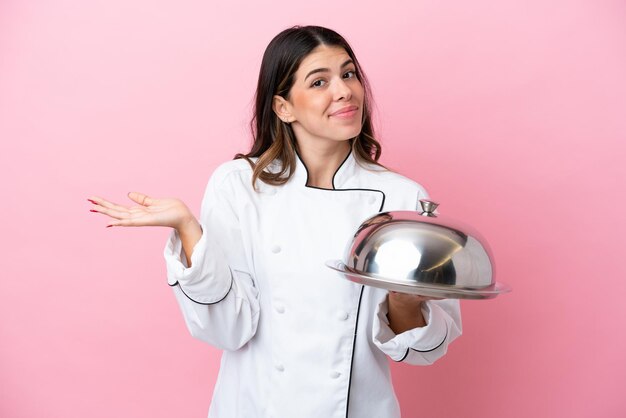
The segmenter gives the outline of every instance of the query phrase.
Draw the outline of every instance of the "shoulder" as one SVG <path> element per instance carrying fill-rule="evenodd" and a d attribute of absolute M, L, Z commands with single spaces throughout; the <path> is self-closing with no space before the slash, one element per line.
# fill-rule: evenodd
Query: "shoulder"
<path fill-rule="evenodd" d="M 254 194 L 251 182 L 252 174 L 252 169 L 247 161 L 243 159 L 237 159 L 224 162 L 216 167 L 210 177 L 206 186 L 204 196 L 202 202 L 201 212 L 206 213 L 210 210 L 217 208 L 232 210 L 240 205 L 245 196 Z"/>
<path fill-rule="evenodd" d="M 234 159 L 223 163 L 216 167 L 211 176 L 209 183 L 211 183 L 218 188 L 239 183 L 246 183 L 250 184 L 253 170 L 249 163 L 244 159 Z"/>
<path fill-rule="evenodd" d="M 428 196 L 424 186 L 416 181 L 399 173 L 386 168 L 370 164 L 359 163 L 361 168 L 360 172 L 366 183 L 372 184 L 373 188 L 392 191 L 395 193 L 405 193 L 415 195 Z"/>

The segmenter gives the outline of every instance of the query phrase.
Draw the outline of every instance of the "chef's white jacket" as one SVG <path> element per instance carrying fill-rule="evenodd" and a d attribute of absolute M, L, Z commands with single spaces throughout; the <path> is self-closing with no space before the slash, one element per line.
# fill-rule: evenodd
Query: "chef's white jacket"
<path fill-rule="evenodd" d="M 363 220 L 380 211 L 415 210 L 419 199 L 427 196 L 419 184 L 398 174 L 373 166 L 362 167 L 351 153 L 334 174 L 332 190 L 306 186 L 308 172 L 299 157 L 293 177 L 283 186 L 273 186 L 257 181 L 258 193 L 251 186 L 252 169 L 245 160 L 231 160 L 217 168 L 208 183 L 202 205 L 200 220 L 203 235 L 194 248 L 189 269 L 177 233 L 173 232 L 165 248 L 168 282 L 172 286 L 190 334 L 224 351 L 209 413 L 210 418 L 345 418 L 391 418 L 401 416 L 391 383 L 388 360 L 426 366 L 444 355 L 451 341 L 462 333 L 458 300 L 427 301 L 422 310 L 428 325 L 396 335 L 388 326 L 386 291 L 350 282 L 324 264 L 326 260 L 342 258 L 347 245 Z"/>

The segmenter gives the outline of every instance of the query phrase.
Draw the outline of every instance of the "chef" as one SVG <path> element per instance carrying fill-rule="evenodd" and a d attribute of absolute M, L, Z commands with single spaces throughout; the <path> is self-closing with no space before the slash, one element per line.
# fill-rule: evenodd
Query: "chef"
<path fill-rule="evenodd" d="M 460 310 L 457 300 L 434 300 L 420 296 L 395 293 L 350 282 L 323 264 L 328 260 L 340 258 L 361 222 L 380 211 L 415 210 L 419 199 L 428 197 L 422 186 L 379 165 L 380 144 L 376 141 L 371 124 L 370 95 L 365 76 L 350 46 L 338 33 L 325 28 L 310 26 L 289 28 L 276 36 L 265 50 L 257 86 L 252 150 L 216 168 L 208 183 L 198 220 L 179 199 L 156 199 L 137 192 L 128 196 L 139 205 L 129 208 L 92 196 L 93 210 L 112 217 L 111 226 L 155 225 L 174 228 L 164 251 L 168 278 L 191 335 L 224 351 L 208 417 L 217 418 L 400 417 L 400 409 L 391 384 L 389 360 L 427 366 L 445 354 L 450 343 L 461 334 Z"/>

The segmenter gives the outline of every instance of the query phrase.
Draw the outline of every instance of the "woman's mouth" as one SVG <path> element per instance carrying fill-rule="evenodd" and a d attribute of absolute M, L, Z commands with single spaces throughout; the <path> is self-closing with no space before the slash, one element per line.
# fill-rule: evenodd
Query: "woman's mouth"
<path fill-rule="evenodd" d="M 358 108 L 358 107 L 353 105 L 351 106 L 347 106 L 337 110 L 329 115 L 331 117 L 339 118 L 343 119 L 347 119 L 351 118 L 357 114 Z"/>

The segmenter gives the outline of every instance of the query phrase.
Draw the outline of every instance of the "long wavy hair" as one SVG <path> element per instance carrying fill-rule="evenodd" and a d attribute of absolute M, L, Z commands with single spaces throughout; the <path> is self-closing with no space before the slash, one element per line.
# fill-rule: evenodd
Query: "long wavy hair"
<path fill-rule="evenodd" d="M 349 140 L 354 154 L 357 160 L 381 166 L 378 162 L 381 154 L 381 144 L 375 139 L 371 116 L 371 91 L 366 77 L 352 49 L 345 39 L 333 30 L 317 26 L 295 26 L 281 32 L 270 42 L 263 55 L 255 97 L 254 113 L 250 124 L 253 140 L 251 150 L 246 154 L 237 153 L 235 159 L 245 158 L 253 169 L 252 184 L 254 188 L 258 179 L 270 185 L 282 185 L 290 179 L 295 169 L 297 144 L 291 125 L 282 121 L 273 111 L 273 99 L 275 95 L 288 99 L 295 80 L 295 74 L 304 58 L 320 45 L 339 47 L 343 48 L 355 64 L 357 77 L 364 89 L 362 128 L 358 136 Z M 266 170 L 267 166 L 276 161 L 280 162 L 279 170 Z"/>

